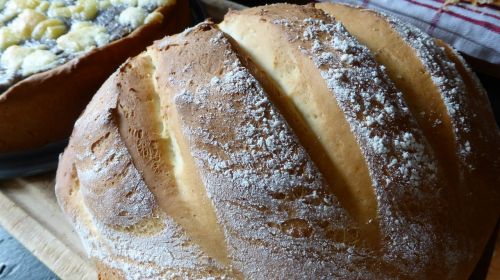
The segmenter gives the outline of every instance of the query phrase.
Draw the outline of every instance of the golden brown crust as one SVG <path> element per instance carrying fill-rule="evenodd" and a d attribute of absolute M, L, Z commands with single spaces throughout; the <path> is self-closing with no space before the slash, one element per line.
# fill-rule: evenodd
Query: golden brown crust
<path fill-rule="evenodd" d="M 380 228 L 380 238 L 373 230 L 360 232 L 360 238 L 368 237 L 379 241 L 383 252 L 376 252 L 399 274 L 425 273 L 430 277 L 436 277 L 448 273 L 441 270 L 438 263 L 445 260 L 445 256 L 440 256 L 438 246 L 444 246 L 439 240 L 445 240 L 439 221 L 445 219 L 440 211 L 432 206 L 442 199 L 437 191 L 439 185 L 436 177 L 435 162 L 432 154 L 400 95 L 391 84 L 384 70 L 378 68 L 368 51 L 347 35 L 342 26 L 331 23 L 331 19 L 319 12 L 313 13 L 304 8 L 306 17 L 291 7 L 268 6 L 229 14 L 222 24 L 222 29 L 229 34 L 249 52 L 259 65 L 264 65 L 268 75 L 287 88 L 288 94 L 293 99 L 300 95 L 315 95 L 296 102 L 303 115 L 315 115 L 307 112 L 314 104 L 319 95 L 334 96 L 341 110 L 340 116 L 332 113 L 338 110 L 323 99 L 313 111 L 318 117 L 309 119 L 309 126 L 314 128 L 316 120 L 326 119 L 315 133 L 329 145 L 328 140 L 350 143 L 348 139 L 337 124 L 345 117 L 363 155 L 362 162 L 357 162 L 354 150 L 336 151 L 328 155 L 336 163 L 340 162 L 347 170 L 354 169 L 359 165 L 366 165 L 371 177 L 369 182 L 357 181 L 354 188 L 348 185 L 332 184 L 335 193 L 341 200 L 343 206 L 363 226 L 364 222 L 346 204 L 337 188 L 347 188 L 356 193 L 353 205 L 370 200 L 371 192 L 376 191 L 377 217 L 368 220 Z M 294 91 L 290 84 L 313 86 L 317 78 L 328 87 L 326 92 L 316 85 L 310 94 L 305 90 Z M 301 50 L 283 59 L 283 53 L 287 53 L 288 49 Z M 414 247 L 419 253 L 412 255 L 404 247 Z M 425 272 L 414 264 L 413 259 L 419 259 L 419 265 L 426 268 Z M 398 219 L 404 219 L 408 224 L 400 228 Z M 301 74 L 291 79 L 285 79 L 296 72 Z M 406 207 L 395 205 L 403 201 Z M 418 202 L 411 199 L 416 196 L 420 197 Z M 388 274 L 391 269 L 385 267 L 384 272 Z M 420 227 L 423 222 L 427 227 Z M 305 66 L 313 64 L 309 69 Z M 350 173 L 343 170 L 344 175 Z"/>
<path fill-rule="evenodd" d="M 97 48 L 82 57 L 77 58 L 48 71 L 33 75 L 17 83 L 0 95 L 0 153 L 17 151 L 38 148 L 53 142 L 64 140 L 69 136 L 75 121 L 96 91 L 110 74 L 128 57 L 135 56 L 154 40 L 168 34 L 176 33 L 184 28 L 189 24 L 188 1 L 176 1 L 176 3 L 167 5 L 157 10 L 164 15 L 163 21 L 150 23 L 140 27 L 127 36 L 103 47 Z"/>
<path fill-rule="evenodd" d="M 403 94 L 406 102 L 425 134 L 427 139 L 433 147 L 437 157 L 441 163 L 447 162 L 442 167 L 445 171 L 448 178 L 452 180 L 451 185 L 456 185 L 458 181 L 458 158 L 455 147 L 456 145 L 452 128 L 452 121 L 446 110 L 441 91 L 434 82 L 424 62 L 418 56 L 416 51 L 396 29 L 392 27 L 389 19 L 374 11 L 341 4 L 320 3 L 316 6 L 333 15 L 338 20 L 344 24 L 351 34 L 370 49 L 378 63 L 385 66 L 391 79 Z"/>
<path fill-rule="evenodd" d="M 471 220 L 468 224 L 468 240 L 475 240 L 467 245 L 475 254 L 469 266 L 469 271 L 473 269 L 479 260 L 490 235 L 498 220 L 500 213 L 498 206 L 500 191 L 496 186 L 500 186 L 500 176 L 498 172 L 500 168 L 500 131 L 496 123 L 486 92 L 475 75 L 461 56 L 451 46 L 440 40 L 436 40 L 437 45 L 443 47 L 449 60 L 453 62 L 465 85 L 464 97 L 466 98 L 471 114 L 469 115 L 471 124 L 469 134 L 473 137 L 470 137 L 471 145 L 475 150 L 471 163 L 466 170 L 464 180 L 469 192 L 474 192 L 474 196 L 466 195 L 462 200 L 467 210 L 463 215 L 464 219 Z"/>
<path fill-rule="evenodd" d="M 97 270 L 98 270 L 98 280 L 119 280 L 126 279 L 124 275 L 120 270 L 112 268 L 106 265 L 99 261 L 95 261 Z"/>
<path fill-rule="evenodd" d="M 151 56 L 145 55 L 135 58 L 133 63 L 127 64 L 122 68 L 123 75 L 120 80 L 117 117 L 120 134 L 136 168 L 141 171 L 142 177 L 156 199 L 159 208 L 169 215 L 187 232 L 191 239 L 199 245 L 211 256 L 222 262 L 227 262 L 227 254 L 223 235 L 217 224 L 210 201 L 206 197 L 197 169 L 186 151 L 189 150 L 178 123 L 177 115 L 169 95 L 161 94 L 169 91 L 160 89 L 163 81 L 157 81 L 159 74 L 165 72 L 160 66 L 156 67 Z M 169 58 L 169 65 L 174 65 L 180 68 L 183 64 L 174 57 Z M 182 172 L 178 172 L 178 165 L 182 161 Z M 205 230 L 211 228 L 210 232 Z"/>
<path fill-rule="evenodd" d="M 458 275 L 467 275 L 471 272 L 480 256 L 489 235 L 496 222 L 498 215 L 494 201 L 498 199 L 498 191 L 494 187 L 500 179 L 496 171 L 499 165 L 499 133 L 486 95 L 481 86 L 459 56 L 447 44 L 438 40 L 436 45 L 432 39 L 417 30 L 376 12 L 347 5 L 324 3 L 316 6 L 333 15 L 346 26 L 348 30 L 370 49 L 379 63 L 385 65 L 389 75 L 398 88 L 402 91 L 412 113 L 418 121 L 427 139 L 433 148 L 444 176 L 441 188 L 446 197 L 451 197 L 453 211 L 449 220 L 455 219 L 455 228 L 464 235 L 459 242 L 468 265 L 460 265 Z M 438 46 L 445 47 L 443 51 Z M 468 194 L 474 192 L 473 196 Z"/>
<path fill-rule="evenodd" d="M 349 221 L 333 195 L 326 190 L 327 186 L 285 122 L 263 91 L 259 84 L 242 63 L 238 55 L 222 33 L 214 26 L 206 25 L 190 30 L 186 36 L 158 41 L 150 50 L 157 65 L 159 92 L 171 94 L 183 132 L 188 141 L 188 148 L 195 161 L 208 196 L 213 203 L 218 220 L 225 233 L 225 238 L 232 267 L 246 278 L 273 279 L 287 277 L 307 278 L 316 275 L 330 276 L 344 274 L 343 270 L 335 271 L 330 261 L 339 256 L 329 256 L 334 239 L 356 244 L 356 237 L 344 237 L 334 230 L 337 223 L 343 224 L 345 230 L 352 229 Z M 166 76 L 159 73 L 171 73 Z"/>
<path fill-rule="evenodd" d="M 130 274 L 128 267 L 135 267 L 131 271 L 155 271 L 156 275 L 171 275 L 197 277 L 222 274 L 231 268 L 222 269 L 219 261 L 223 263 L 225 246 L 218 250 L 219 242 L 210 243 L 217 238 L 217 231 L 209 224 L 210 205 L 205 205 L 195 198 L 190 206 L 185 204 L 188 194 L 178 194 L 176 173 L 170 166 L 169 145 L 156 128 L 158 99 L 153 84 L 153 69 L 149 57 L 144 54 L 125 63 L 99 90 L 108 94 L 97 94 L 82 117 L 75 125 L 74 139 L 67 148 L 57 175 L 56 193 L 62 207 L 80 233 L 89 253 L 101 264 L 107 266 L 100 273 L 106 275 L 126 271 Z M 184 254 L 184 265 L 170 266 L 159 248 L 160 244 L 167 245 L 174 254 Z M 132 256 L 121 248 L 114 248 L 107 245 L 126 239 L 126 235 L 136 236 L 123 244 L 143 251 L 140 255 Z M 182 238 L 185 229 L 190 239 Z M 194 210 L 201 206 L 205 212 Z M 209 240 L 203 244 L 202 237 Z M 89 132 L 93 137 L 84 137 Z M 146 262 L 153 262 L 152 267 Z"/>
<path fill-rule="evenodd" d="M 232 40 L 211 23 L 203 23 L 180 34 L 157 41 L 145 52 L 125 63 L 100 89 L 76 124 L 70 143 L 61 160 L 57 175 L 56 192 L 60 205 L 71 219 L 91 256 L 104 264 L 103 273 L 116 273 L 125 278 L 191 278 L 224 277 L 233 279 L 344 278 L 433 278 L 446 279 L 465 278 L 472 268 L 489 233 L 491 220 L 499 215 L 491 206 L 499 197 L 489 179 L 498 180 L 498 175 L 492 174 L 497 162 L 482 153 L 486 150 L 474 150 L 482 178 L 467 171 L 463 189 L 450 187 L 416 119 L 382 67 L 377 64 L 367 48 L 363 47 L 337 22 L 312 6 L 282 5 L 255 8 L 229 14 L 221 29 L 231 34 Z M 360 220 L 343 202 L 336 187 L 349 187 L 328 181 L 311 148 L 316 142 L 315 137 L 339 138 L 359 148 L 362 161 L 354 163 L 354 169 L 361 165 L 368 170 L 370 182 L 357 187 L 375 192 L 377 233 L 359 231 Z M 299 70 L 301 84 L 314 83 L 314 93 L 322 96 L 314 110 L 326 120 L 313 134 L 298 130 L 291 106 L 283 106 L 283 95 L 291 90 L 275 86 L 293 76 L 291 69 Z M 493 132 L 480 139 L 491 144 L 498 140 L 498 129 L 489 121 L 476 129 L 480 133 L 489 127 Z M 259 51 L 252 53 L 241 37 L 254 32 L 260 40 Z M 285 59 L 265 60 L 278 65 L 274 70 L 256 57 L 280 51 L 274 58 L 282 58 L 288 50 L 292 55 Z M 364 243 L 370 233 L 380 246 Z M 362 204 L 366 198 L 363 192 L 352 204 Z M 335 101 L 338 109 L 329 105 L 327 97 Z M 342 123 L 347 123 L 350 130 L 342 130 Z M 277 47 L 268 42 L 269 37 L 277 42 Z M 475 179 L 478 183 L 477 189 L 470 188 Z M 308 91 L 297 91 L 296 95 L 305 95 Z M 329 129 L 339 133 L 326 134 Z"/>
<path fill-rule="evenodd" d="M 367 239 L 372 246 L 377 246 L 378 227 L 376 214 L 377 204 L 371 184 L 370 176 L 361 150 L 342 111 L 313 62 L 301 53 L 305 46 L 298 41 L 292 41 L 288 39 L 299 36 L 302 31 L 296 32 L 289 25 L 284 33 L 278 26 L 266 28 L 266 23 L 285 18 L 290 13 L 286 8 L 275 14 L 265 10 L 250 14 L 251 9 L 243 12 L 232 11 L 226 15 L 225 20 L 220 25 L 222 31 L 235 38 L 233 45 L 241 44 L 240 51 L 245 59 L 245 65 L 263 86 L 272 102 L 284 116 L 330 186 L 329 191 L 337 196 L 342 204 L 359 223 L 363 236 L 371 236 Z M 325 18 L 319 10 L 307 9 L 306 15 L 310 17 L 311 10 L 318 13 L 313 18 Z M 292 61 L 301 67 L 294 67 L 286 61 Z M 242 14 L 246 16 L 244 20 L 239 20 Z M 244 34 L 244 43 L 239 33 Z M 261 27 L 267 31 L 259 32 Z"/>

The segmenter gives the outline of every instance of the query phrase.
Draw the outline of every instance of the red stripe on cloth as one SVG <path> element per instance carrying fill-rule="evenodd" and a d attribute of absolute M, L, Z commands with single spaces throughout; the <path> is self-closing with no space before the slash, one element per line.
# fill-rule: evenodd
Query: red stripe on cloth
<path fill-rule="evenodd" d="M 491 9 L 493 9 L 499 11 L 500 11 L 500 7 L 494 4 L 479 4 L 480 7 L 487 7 Z"/>
<path fill-rule="evenodd" d="M 496 25 L 489 22 L 487 22 L 475 19 L 453 12 L 454 11 L 445 10 L 441 8 L 437 8 L 431 5 L 423 3 L 413 0 L 405 0 L 405 1 L 415 5 L 420 6 L 437 11 L 441 11 L 449 15 L 463 20 L 480 26 L 485 28 L 496 33 L 500 34 L 500 27 Z"/>
<path fill-rule="evenodd" d="M 462 9 L 476 13 L 480 15 L 483 15 L 491 17 L 500 20 L 500 16 L 482 11 L 476 10 L 466 6 L 471 4 L 458 3 L 458 4 L 453 5 L 453 7 L 461 8 Z M 437 2 L 443 4 L 444 2 L 444 0 L 432 0 L 430 1 Z M 488 6 L 488 8 L 496 7 L 495 11 L 499 9 L 495 6 L 491 6 L 493 7 Z M 484 7 L 487 5 L 479 5 L 479 7 Z"/>
<path fill-rule="evenodd" d="M 483 15 L 491 17 L 496 19 L 500 19 L 500 17 L 495 14 L 488 13 L 483 11 L 477 10 L 472 9 L 467 6 L 469 4 L 462 3 L 460 3 L 454 6 L 470 11 Z M 488 5 L 487 8 L 490 9 L 498 11 L 500 11 L 500 8 L 496 6 L 492 5 Z M 486 5 L 483 5 L 479 7 L 486 7 Z"/>
<path fill-rule="evenodd" d="M 475 45 L 488 50 L 488 52 L 493 52 L 497 53 L 498 51 L 490 45 L 484 42 L 478 40 L 478 38 L 473 38 L 465 36 L 457 32 L 458 31 L 453 29 L 449 29 L 439 26 L 435 29 L 439 29 L 446 33 L 448 33 L 460 39 L 460 40 L 464 40 L 469 42 Z M 385 6 L 376 2 L 371 3 L 372 8 L 379 10 L 382 10 L 393 15 L 401 15 L 401 12 L 394 8 Z M 423 22 L 422 19 L 414 15 L 408 14 L 403 16 L 407 18 L 411 19 L 417 22 Z"/>
<path fill-rule="evenodd" d="M 431 20 L 430 25 L 428 29 L 428 33 L 431 35 L 433 35 L 433 33 L 442 14 L 442 11 L 438 11 Z"/>

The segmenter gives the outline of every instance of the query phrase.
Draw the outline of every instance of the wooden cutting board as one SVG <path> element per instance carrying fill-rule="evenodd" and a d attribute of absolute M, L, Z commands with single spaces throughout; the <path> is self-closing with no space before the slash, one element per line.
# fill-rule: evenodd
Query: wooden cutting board
<path fill-rule="evenodd" d="M 62 279 L 97 279 L 96 270 L 92 263 L 87 260 L 84 250 L 77 235 L 57 204 L 54 189 L 54 172 L 44 175 L 27 178 L 21 178 L 0 182 L 0 225 L 30 251 L 43 263 Z"/>

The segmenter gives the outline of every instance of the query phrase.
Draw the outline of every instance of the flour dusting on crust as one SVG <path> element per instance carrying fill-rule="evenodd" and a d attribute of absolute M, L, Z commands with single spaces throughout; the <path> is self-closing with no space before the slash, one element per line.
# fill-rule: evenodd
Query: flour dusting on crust
<path fill-rule="evenodd" d="M 431 205 L 439 204 L 440 199 L 438 189 L 436 160 L 427 146 L 426 141 L 404 101 L 401 93 L 397 91 L 385 72 L 384 67 L 376 64 L 368 49 L 357 42 L 340 23 L 307 17 L 300 22 L 282 19 L 273 20 L 274 24 L 287 27 L 290 40 L 299 44 L 300 50 L 311 58 L 319 69 L 329 88 L 334 93 L 340 107 L 343 111 L 359 143 L 367 162 L 377 197 L 380 223 L 386 237 L 386 252 L 384 260 L 391 263 L 399 263 L 404 271 L 410 275 L 422 270 L 436 260 L 429 259 L 438 244 L 444 240 L 454 243 L 450 236 L 436 236 L 435 232 L 439 226 L 431 217 L 440 210 L 433 209 Z M 450 253 L 444 257 L 448 263 L 457 263 L 456 254 L 450 247 Z M 294 24 L 303 26 L 304 31 L 297 35 L 298 31 L 288 28 Z M 401 207 L 400 201 L 405 201 L 405 207 Z"/>
<path fill-rule="evenodd" d="M 176 78 L 171 80 L 180 91 L 174 100 L 181 114 L 185 134 L 193 146 L 192 154 L 197 161 L 202 178 L 223 226 L 234 266 L 249 278 L 282 278 L 292 274 L 298 278 L 317 276 L 321 279 L 351 275 L 366 276 L 372 274 L 366 268 L 367 259 L 372 258 L 372 262 L 376 261 L 365 249 L 356 247 L 355 226 L 335 197 L 326 191 L 325 182 L 285 121 L 270 102 L 257 81 L 240 62 L 222 34 L 218 32 L 211 41 L 215 48 L 227 48 L 222 74 L 213 76 L 207 84 Z M 229 124 L 221 128 L 220 123 Z"/>
<path fill-rule="evenodd" d="M 467 95 L 465 85 L 453 63 L 447 59 L 445 52 L 435 44 L 434 39 L 415 27 L 404 23 L 397 19 L 384 16 L 393 28 L 400 34 L 404 41 L 414 49 L 440 92 L 449 115 L 451 117 L 453 130 L 457 145 L 458 157 L 461 163 L 463 171 L 476 168 L 476 159 L 473 152 L 475 148 L 471 146 L 472 121 L 471 116 L 473 113 L 467 102 Z"/>
<path fill-rule="evenodd" d="M 280 30 L 294 50 L 316 69 L 344 115 L 365 159 L 378 205 L 376 221 L 380 229 L 380 247 L 372 247 L 366 244 L 360 228 L 329 188 L 327 183 L 279 109 L 273 104 L 260 83 L 245 66 L 248 62 L 228 38 L 212 23 L 202 23 L 179 34 L 156 42 L 144 55 L 151 59 L 156 69 L 142 78 L 155 80 L 155 93 L 175 109 L 175 119 L 187 140 L 186 154 L 191 155 L 223 233 L 229 261 L 225 266 L 213 258 L 170 216 L 159 207 L 153 191 L 144 181 L 144 173 L 136 166 L 120 132 L 119 110 L 120 82 L 127 78 L 127 67 L 123 66 L 100 90 L 76 125 L 66 156 L 71 163 L 73 183 L 57 193 L 78 232 L 90 257 L 121 273 L 128 279 L 287 279 L 291 276 L 300 279 L 375 279 L 439 275 L 449 278 L 457 278 L 454 267 L 465 262 L 466 254 L 460 251 L 455 235 L 445 228 L 449 224 L 441 222 L 450 208 L 440 189 L 440 173 L 435 157 L 403 98 L 389 79 L 383 66 L 378 65 L 366 47 L 359 44 L 341 24 L 312 6 L 295 7 L 288 18 L 279 13 L 292 5 L 272 5 L 247 11 L 258 14 L 270 27 Z M 475 152 L 467 138 L 470 126 L 462 95 L 464 87 L 454 69 L 426 36 L 412 42 L 442 93 L 448 111 L 452 117 L 456 134 L 463 129 L 465 136 L 459 137 L 460 157 L 464 161 Z M 393 21 L 403 37 L 421 37 L 418 32 Z"/>

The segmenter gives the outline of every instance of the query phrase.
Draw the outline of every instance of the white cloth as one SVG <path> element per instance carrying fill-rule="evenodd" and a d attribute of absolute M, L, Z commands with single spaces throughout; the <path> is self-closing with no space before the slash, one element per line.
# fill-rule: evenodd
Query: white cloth
<path fill-rule="evenodd" d="M 459 51 L 478 59 L 483 60 L 496 65 L 500 65 L 500 8 L 492 5 L 476 6 L 470 4 L 462 3 L 444 6 L 444 0 L 322 0 L 319 2 L 341 2 L 377 10 L 402 19 L 416 26 L 434 37 L 442 39 L 450 44 Z"/>

